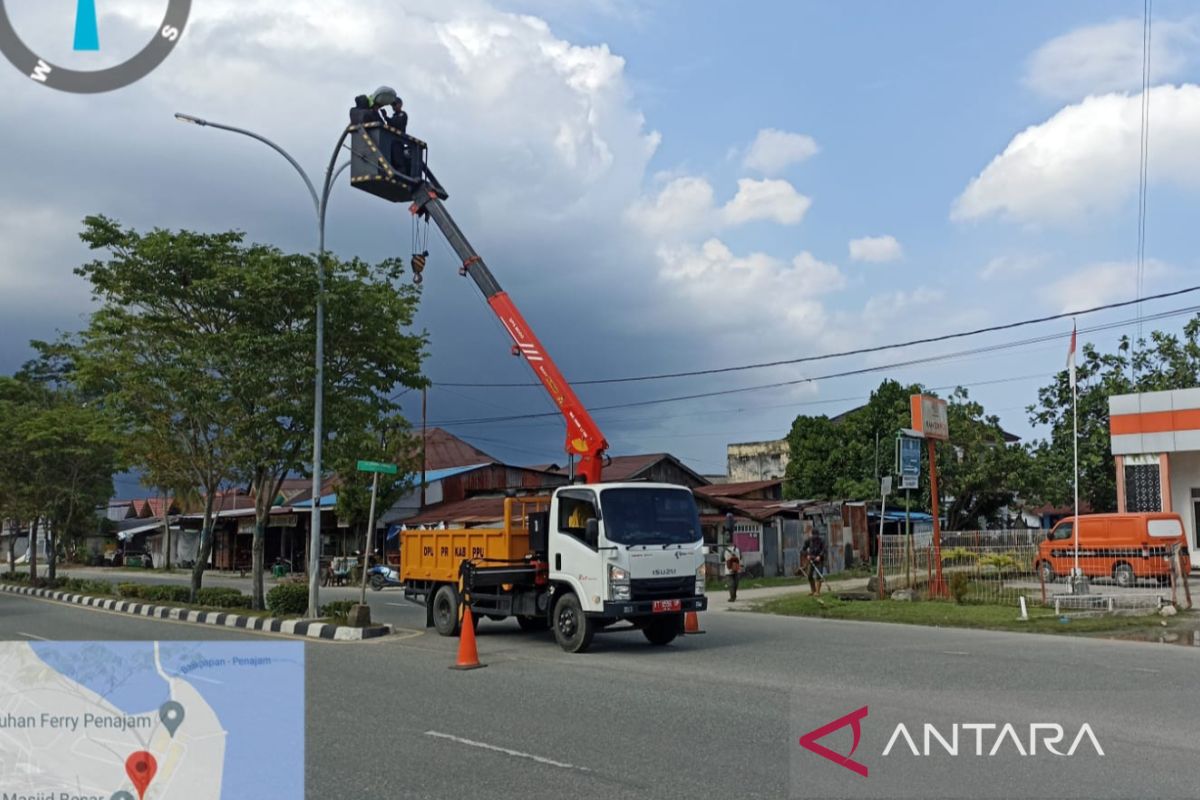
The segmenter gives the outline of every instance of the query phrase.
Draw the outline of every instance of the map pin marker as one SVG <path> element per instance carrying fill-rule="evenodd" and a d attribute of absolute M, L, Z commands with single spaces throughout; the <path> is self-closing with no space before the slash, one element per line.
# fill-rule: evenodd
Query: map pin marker
<path fill-rule="evenodd" d="M 168 730 L 169 734 L 173 737 L 184 719 L 185 714 L 183 706 L 179 703 L 174 701 L 168 701 L 161 706 L 159 714 L 162 722 Z"/>
<path fill-rule="evenodd" d="M 111 796 L 110 800 L 134 800 L 133 796 L 127 791 L 122 790 L 115 793 Z"/>
<path fill-rule="evenodd" d="M 144 797 L 145 790 L 155 775 L 157 768 L 156 760 L 153 755 L 146 751 L 137 751 L 128 757 L 125 765 L 127 774 L 138 792 L 139 800 Z"/>

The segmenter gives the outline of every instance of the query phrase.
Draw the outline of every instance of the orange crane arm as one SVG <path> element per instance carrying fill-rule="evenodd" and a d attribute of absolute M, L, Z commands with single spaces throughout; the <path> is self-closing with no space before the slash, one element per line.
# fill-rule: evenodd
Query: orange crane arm
<path fill-rule="evenodd" d="M 566 424 L 565 452 L 578 459 L 577 473 L 589 483 L 599 483 L 608 444 L 598 426 L 538 339 L 508 294 L 503 291 L 483 260 L 470 244 L 445 207 L 445 192 L 435 183 L 425 182 L 416 190 L 410 211 L 415 215 L 425 215 L 432 219 L 462 262 L 461 273 L 471 277 L 484 295 L 488 304 L 513 339 L 514 353 L 525 358 L 562 415 Z"/>

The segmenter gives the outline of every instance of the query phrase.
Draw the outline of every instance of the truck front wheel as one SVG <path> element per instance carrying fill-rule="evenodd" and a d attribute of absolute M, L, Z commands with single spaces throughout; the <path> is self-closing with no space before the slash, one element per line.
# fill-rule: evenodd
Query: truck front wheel
<path fill-rule="evenodd" d="M 457 635 L 460 629 L 459 610 L 459 598 L 454 586 L 444 585 L 438 589 L 433 598 L 432 605 L 432 611 L 434 626 L 440 635 L 449 637 Z"/>
<path fill-rule="evenodd" d="M 590 645 L 595 632 L 595 627 L 590 619 L 584 614 L 580 601 L 574 593 L 566 593 L 557 600 L 554 608 L 553 617 L 555 637 L 562 649 L 571 653 L 580 653 L 586 651 Z"/>
<path fill-rule="evenodd" d="M 682 616 L 670 616 L 652 620 L 642 630 L 645 637 L 652 645 L 663 646 L 673 641 L 682 632 Z"/>

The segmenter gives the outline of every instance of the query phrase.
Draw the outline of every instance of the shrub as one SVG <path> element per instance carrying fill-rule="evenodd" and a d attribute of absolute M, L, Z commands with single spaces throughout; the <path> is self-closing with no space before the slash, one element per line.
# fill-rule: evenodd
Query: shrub
<path fill-rule="evenodd" d="M 329 618 L 342 623 L 346 621 L 353 606 L 357 605 L 357 602 L 353 600 L 337 600 L 324 605 L 320 609 L 320 616 L 324 618 Z"/>
<path fill-rule="evenodd" d="M 113 595 L 114 591 L 112 583 L 108 581 L 102 580 L 76 579 L 77 588 L 75 589 L 78 593 L 92 595 Z"/>
<path fill-rule="evenodd" d="M 963 603 L 967 595 L 969 587 L 969 579 L 967 574 L 961 572 L 957 572 L 950 575 L 949 586 L 950 591 L 955 603 L 959 604 Z"/>
<path fill-rule="evenodd" d="M 268 593 L 266 599 L 266 605 L 273 613 L 283 615 L 303 615 L 308 609 L 308 585 L 285 583 L 276 585 Z"/>
<path fill-rule="evenodd" d="M 943 564 L 950 563 L 959 563 L 968 564 L 976 562 L 979 558 L 977 553 L 965 547 L 954 547 L 942 551 L 941 558 Z"/>
<path fill-rule="evenodd" d="M 200 605 L 222 608 L 249 608 L 251 603 L 251 598 L 234 588 L 222 587 L 201 588 L 197 594 L 196 602 Z"/>
<path fill-rule="evenodd" d="M 185 603 L 189 601 L 191 594 L 190 587 L 174 585 L 150 585 L 143 587 L 141 597 L 151 602 L 166 602 Z"/>
<path fill-rule="evenodd" d="M 117 585 L 116 592 L 119 597 L 127 599 L 143 599 L 145 587 L 143 584 L 127 582 L 124 582 Z"/>
<path fill-rule="evenodd" d="M 4 581 L 22 584 L 27 584 L 29 580 L 29 575 L 25 572 L 5 572 L 2 577 Z"/>

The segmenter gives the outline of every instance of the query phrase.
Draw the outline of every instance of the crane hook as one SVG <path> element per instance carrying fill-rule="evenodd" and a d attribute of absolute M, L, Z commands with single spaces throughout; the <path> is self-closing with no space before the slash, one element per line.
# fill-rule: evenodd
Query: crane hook
<path fill-rule="evenodd" d="M 413 284 L 421 284 L 423 280 L 423 272 L 426 264 L 426 260 L 429 254 L 427 250 L 419 253 L 414 253 L 411 259 L 411 265 L 413 273 Z"/>

